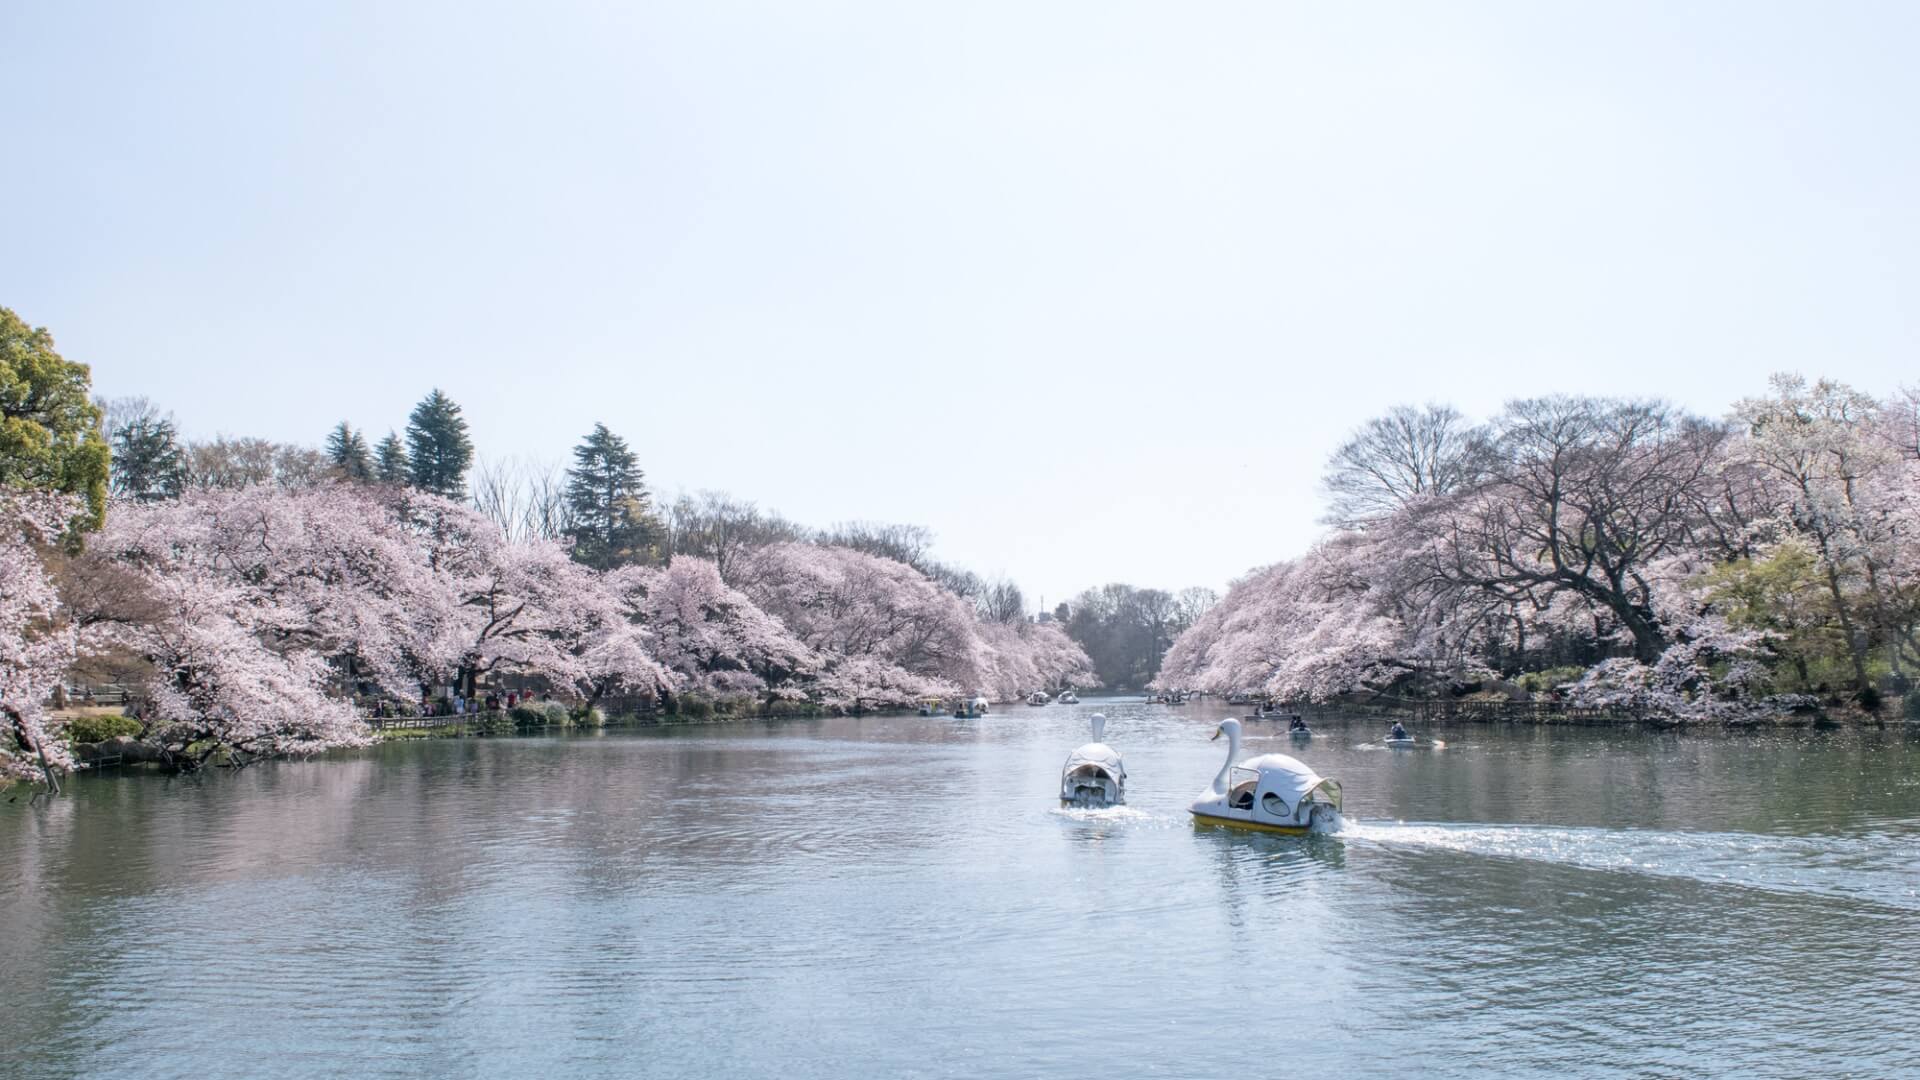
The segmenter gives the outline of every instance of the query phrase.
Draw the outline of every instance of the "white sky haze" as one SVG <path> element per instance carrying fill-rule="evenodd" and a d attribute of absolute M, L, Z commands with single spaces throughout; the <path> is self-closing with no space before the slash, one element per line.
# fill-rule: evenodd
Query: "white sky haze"
<path fill-rule="evenodd" d="M 1661 396 L 1716 416 L 1782 368 L 1832 376 L 1879 394 L 1920 379 L 1915 363 L 1920 8 L 1909 4 L 1212 3 L 874 4 L 90 3 L 17 0 L 0 6 L 0 102 L 9 148 L 0 186 L 7 222 L 0 300 L 91 367 L 101 394 L 145 394 L 174 412 L 188 435 L 251 434 L 316 444 L 342 418 L 381 436 L 435 385 L 463 405 L 482 456 L 558 459 L 598 420 L 632 441 L 657 492 L 722 488 L 814 525 L 858 518 L 930 525 L 941 557 L 1056 600 L 1101 581 L 1213 586 L 1313 542 L 1321 461 L 1351 427 L 1399 402 L 1447 401 L 1482 417 L 1508 399 L 1556 391 Z"/>

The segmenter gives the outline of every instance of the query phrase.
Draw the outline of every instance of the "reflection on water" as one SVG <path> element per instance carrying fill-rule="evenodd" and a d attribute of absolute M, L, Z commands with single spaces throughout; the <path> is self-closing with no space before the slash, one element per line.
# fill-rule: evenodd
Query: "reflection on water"
<path fill-rule="evenodd" d="M 874 718 L 581 737 L 398 744 L 337 758 L 183 779 L 117 773 L 82 779 L 50 806 L 0 805 L 0 1046 L 20 1076 L 1062 1076 L 1096 1060 L 1108 1076 L 1173 1076 L 1307 1070 L 1347 1074 L 1894 1075 L 1920 1067 L 1902 1033 L 1920 1003 L 1920 750 L 1902 733 L 1701 737 L 1584 730 L 1452 728 L 1445 752 L 1381 752 L 1371 726 L 1333 726 L 1301 748 L 1255 731 L 1246 752 L 1291 751 L 1345 784 L 1347 820 L 1336 834 L 1295 838 L 1192 826 L 1184 808 L 1219 769 L 1221 748 L 1205 739 L 1224 710 L 1092 702 L 970 719 Z M 1127 807 L 1060 809 L 1057 770 L 1096 707 L 1130 769 Z"/>

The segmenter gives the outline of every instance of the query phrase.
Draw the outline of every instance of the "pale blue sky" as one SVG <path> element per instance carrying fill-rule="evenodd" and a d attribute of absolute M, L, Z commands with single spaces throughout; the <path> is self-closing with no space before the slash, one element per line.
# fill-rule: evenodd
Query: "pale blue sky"
<path fill-rule="evenodd" d="M 0 3 L 0 103 L 9 149 L 0 187 L 7 218 L 0 298 L 93 368 L 101 392 L 153 396 L 193 434 L 242 433 L 313 442 L 342 417 L 382 435 L 433 385 L 463 404 L 484 455 L 557 459 L 598 419 L 630 437 L 658 490 L 723 488 L 814 524 L 858 517 L 929 524 L 950 561 L 1015 578 L 1049 602 L 1102 581 L 1219 586 L 1251 566 L 1302 551 L 1317 533 L 1319 465 L 1346 430 L 1393 403 L 1444 399 L 1482 416 L 1510 397 L 1558 391 L 1657 394 L 1716 415 L 1778 368 L 1828 374 L 1878 393 L 1915 380 L 1920 7 L 1911 4 L 1187 3 L 856 4 L 95 3 Z"/>

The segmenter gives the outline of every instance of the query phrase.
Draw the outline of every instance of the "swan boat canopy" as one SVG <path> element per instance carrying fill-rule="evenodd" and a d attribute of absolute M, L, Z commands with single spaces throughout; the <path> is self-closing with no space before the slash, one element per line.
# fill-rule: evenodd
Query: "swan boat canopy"
<path fill-rule="evenodd" d="M 1296 835 L 1310 833 L 1317 822 L 1331 826 L 1343 803 L 1339 782 L 1321 777 L 1300 760 L 1284 754 L 1265 754 L 1236 764 L 1241 740 L 1241 723 L 1232 718 L 1222 721 L 1212 738 L 1225 734 L 1229 743 L 1227 760 L 1212 783 L 1189 807 L 1197 823 L 1229 826 Z"/>
<path fill-rule="evenodd" d="M 1062 704 L 1078 704 L 1079 700 L 1072 690 L 1064 690 L 1056 697 L 1055 702 Z"/>
<path fill-rule="evenodd" d="M 1026 700 L 1028 705 L 1033 706 L 1043 706 L 1049 703 L 1051 699 L 1047 694 L 1042 691 L 1034 691 Z"/>
<path fill-rule="evenodd" d="M 1119 753 L 1102 742 L 1105 716 L 1097 713 L 1090 718 L 1093 741 L 1076 749 L 1069 755 L 1063 768 L 1060 797 L 1063 805 L 1079 807 L 1100 807 L 1124 804 L 1125 768 Z"/>

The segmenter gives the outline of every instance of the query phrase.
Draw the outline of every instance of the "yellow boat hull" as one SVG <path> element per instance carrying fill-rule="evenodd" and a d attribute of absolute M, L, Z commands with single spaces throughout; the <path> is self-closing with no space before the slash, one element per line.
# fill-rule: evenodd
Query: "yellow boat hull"
<path fill-rule="evenodd" d="M 1196 825 L 1220 826 L 1287 835 L 1308 835 L 1312 831 L 1310 825 L 1279 825 L 1227 818 L 1191 811 Z"/>

